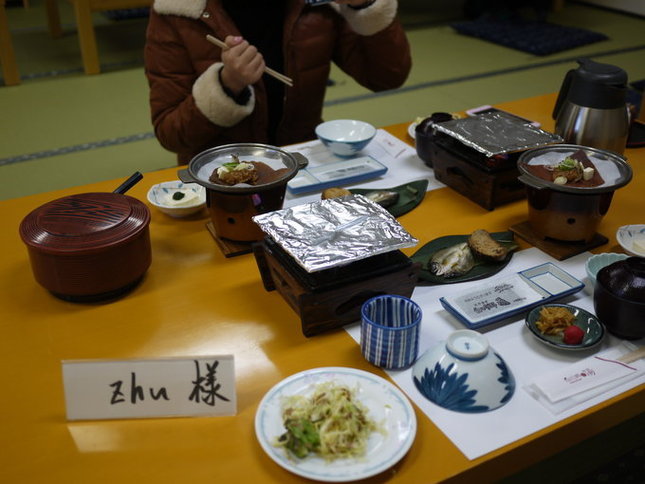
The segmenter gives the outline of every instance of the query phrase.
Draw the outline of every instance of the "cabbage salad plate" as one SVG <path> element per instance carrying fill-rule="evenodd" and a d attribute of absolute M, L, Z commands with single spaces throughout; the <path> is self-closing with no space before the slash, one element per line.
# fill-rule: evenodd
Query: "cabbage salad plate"
<path fill-rule="evenodd" d="M 417 425 L 415 413 L 407 397 L 396 387 L 381 377 L 365 371 L 350 368 L 336 367 L 328 367 L 304 371 L 288 377 L 269 390 L 260 403 L 255 418 L 255 432 L 261 446 L 271 459 L 290 472 L 306 478 L 327 482 L 347 482 L 366 478 L 383 472 L 403 458 L 415 439 Z M 338 458 L 332 461 L 327 461 L 316 454 L 310 454 L 303 458 L 298 458 L 293 455 L 283 446 L 276 445 L 277 440 L 286 430 L 283 424 L 282 409 L 285 398 L 298 395 L 309 397 L 317 385 L 330 381 L 347 387 L 354 392 L 354 397 L 367 409 L 367 417 L 376 423 L 380 428 L 370 433 L 365 455 L 358 457 Z"/>

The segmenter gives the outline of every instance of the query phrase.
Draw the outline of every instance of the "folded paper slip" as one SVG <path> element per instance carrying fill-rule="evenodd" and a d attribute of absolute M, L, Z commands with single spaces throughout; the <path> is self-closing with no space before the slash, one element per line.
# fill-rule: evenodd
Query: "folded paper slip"
<path fill-rule="evenodd" d="M 630 358 L 622 358 L 631 352 L 635 347 L 624 342 L 617 347 L 584 359 L 553 372 L 548 373 L 538 378 L 529 386 L 531 391 L 537 391 L 547 398 L 551 403 L 556 403 L 579 394 L 586 392 L 619 380 L 627 379 L 643 372 L 644 365 L 642 360 L 628 362 L 622 361 Z"/>

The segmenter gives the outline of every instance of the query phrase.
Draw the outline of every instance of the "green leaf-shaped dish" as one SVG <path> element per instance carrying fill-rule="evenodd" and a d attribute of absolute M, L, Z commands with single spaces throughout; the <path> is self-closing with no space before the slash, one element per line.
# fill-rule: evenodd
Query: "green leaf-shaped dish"
<path fill-rule="evenodd" d="M 357 194 L 366 195 L 371 192 L 384 190 L 396 192 L 399 196 L 396 203 L 386 208 L 393 217 L 398 217 L 410 211 L 420 204 L 425 196 L 428 184 L 428 179 L 423 179 L 412 182 L 391 188 L 357 189 L 350 189 L 351 194 Z"/>
<path fill-rule="evenodd" d="M 421 269 L 419 275 L 419 280 L 435 284 L 447 284 L 481 279 L 489 277 L 501 271 L 510 261 L 514 250 L 518 247 L 514 239 L 514 235 L 512 231 L 491 233 L 492 238 L 499 242 L 503 246 L 510 250 L 505 259 L 501 261 L 489 261 L 483 260 L 475 256 L 476 264 L 470 271 L 460 276 L 448 277 L 438 276 L 429 271 L 428 267 L 428 263 L 434 254 L 440 250 L 467 241 L 470 234 L 445 236 L 436 239 L 426 244 L 411 256 L 412 261 L 421 263 Z"/>

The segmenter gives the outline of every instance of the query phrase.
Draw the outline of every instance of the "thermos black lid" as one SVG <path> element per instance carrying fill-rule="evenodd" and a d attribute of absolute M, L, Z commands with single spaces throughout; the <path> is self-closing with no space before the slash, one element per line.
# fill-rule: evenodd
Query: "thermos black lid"
<path fill-rule="evenodd" d="M 586 58 L 577 60 L 580 66 L 573 71 L 568 97 L 569 101 L 580 106 L 601 109 L 610 109 L 625 106 L 628 75 L 621 67 L 608 64 L 599 63 Z"/>

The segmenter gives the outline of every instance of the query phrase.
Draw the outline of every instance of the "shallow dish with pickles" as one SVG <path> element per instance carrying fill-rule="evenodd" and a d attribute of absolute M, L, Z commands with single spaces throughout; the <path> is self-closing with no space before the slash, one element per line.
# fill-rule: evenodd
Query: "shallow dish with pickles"
<path fill-rule="evenodd" d="M 599 344 L 603 339 L 605 332 L 605 328 L 594 315 L 583 309 L 572 305 L 564 304 L 548 304 L 536 307 L 529 312 L 525 319 L 525 324 L 530 331 L 538 340 L 547 345 L 553 347 L 566 350 L 584 350 L 592 348 Z M 580 340 L 573 343 L 567 343 L 564 333 L 565 327 L 560 327 L 561 331 L 557 330 L 550 332 L 540 323 L 541 313 L 545 310 L 554 309 L 567 311 L 572 315 L 572 319 L 565 326 L 575 326 L 580 329 Z"/>

